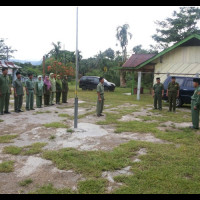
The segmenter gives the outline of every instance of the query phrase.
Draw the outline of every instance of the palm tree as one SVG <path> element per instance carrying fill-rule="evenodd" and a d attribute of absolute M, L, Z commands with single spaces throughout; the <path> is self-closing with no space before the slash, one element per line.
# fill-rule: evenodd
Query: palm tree
<path fill-rule="evenodd" d="M 127 57 L 127 50 L 128 40 L 128 36 L 129 36 L 131 40 L 132 36 L 132 35 L 129 31 L 128 33 L 129 25 L 127 24 L 122 25 L 124 26 L 118 26 L 116 30 L 117 30 L 117 32 L 116 37 L 119 42 L 122 49 L 123 56 L 122 58 L 123 60 L 121 61 L 126 61 Z"/>
<path fill-rule="evenodd" d="M 61 47 L 61 42 L 57 42 L 57 43 L 56 45 L 53 41 L 52 44 L 54 47 L 49 53 L 51 56 L 54 56 L 55 60 L 59 60 L 59 59 L 61 56 L 61 49 L 60 51 Z"/>

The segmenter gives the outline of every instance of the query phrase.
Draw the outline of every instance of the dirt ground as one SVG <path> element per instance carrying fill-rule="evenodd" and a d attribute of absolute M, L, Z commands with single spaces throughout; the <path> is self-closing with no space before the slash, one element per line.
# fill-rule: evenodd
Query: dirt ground
<path fill-rule="evenodd" d="M 0 173 L 0 194 L 27 193 L 34 190 L 37 186 L 53 182 L 55 187 L 59 188 L 68 187 L 73 190 L 77 190 L 77 183 L 84 179 L 81 174 L 77 174 L 72 170 L 59 170 L 51 161 L 41 158 L 39 154 L 27 156 L 15 155 L 6 154 L 2 152 L 5 146 L 15 145 L 20 147 L 30 145 L 37 142 L 44 142 L 48 144 L 42 149 L 55 150 L 70 147 L 83 151 L 96 151 L 100 150 L 107 151 L 111 150 L 115 147 L 123 143 L 133 140 L 145 141 L 155 143 L 169 143 L 157 138 L 150 133 L 143 134 L 139 133 L 126 132 L 118 134 L 114 133 L 115 127 L 108 125 L 95 125 L 100 120 L 105 120 L 105 116 L 98 119 L 95 114 L 88 115 L 80 119 L 79 120 L 78 128 L 71 132 L 70 129 L 73 129 L 73 120 L 67 118 L 59 117 L 58 114 L 67 114 L 72 117 L 74 113 L 74 99 L 69 99 L 68 104 L 56 105 L 34 110 L 36 111 L 27 111 L 19 114 L 13 113 L 10 115 L 5 115 L 0 117 L 4 121 L 0 123 L 0 135 L 9 135 L 18 134 L 17 138 L 12 140 L 12 143 L 0 143 L 0 163 L 7 160 L 11 160 L 15 161 L 14 168 L 14 172 L 6 173 Z M 102 177 L 107 179 L 109 183 L 108 192 L 110 192 L 122 184 L 114 182 L 113 177 L 122 174 L 129 175 L 133 173 L 130 170 L 130 166 L 128 166 L 123 169 L 112 172 L 106 172 L 102 173 Z M 142 116 L 147 115 L 149 108 L 122 117 L 121 121 L 129 121 L 140 120 L 137 116 Z M 46 128 L 44 124 L 52 122 L 60 122 L 69 126 L 71 128 Z M 80 101 L 79 114 L 81 115 L 95 110 L 95 106 L 88 110 L 80 105 L 85 101 Z M 137 154 L 132 160 L 134 162 L 140 162 L 139 156 L 148 153 L 145 149 L 140 149 Z M 28 178 L 32 179 L 33 183 L 26 187 L 20 187 L 19 182 Z M 177 127 L 184 127 L 188 126 L 188 122 L 184 124 L 176 124 Z M 105 109 L 105 112 L 117 112 L 117 109 Z M 131 105 L 125 104 L 119 107 L 121 108 L 129 107 Z M 52 134 L 56 138 L 52 140 L 49 139 Z M 138 105 L 133 105 L 131 106 L 135 107 Z M 169 124 L 164 125 L 170 126 L 170 121 Z M 11 112 L 13 109 L 11 106 Z"/>

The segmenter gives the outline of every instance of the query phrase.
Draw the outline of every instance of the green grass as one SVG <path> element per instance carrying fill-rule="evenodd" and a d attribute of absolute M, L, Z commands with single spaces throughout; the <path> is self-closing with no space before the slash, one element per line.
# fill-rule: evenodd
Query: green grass
<path fill-rule="evenodd" d="M 72 133 L 75 131 L 72 129 L 67 129 L 67 132 Z"/>
<path fill-rule="evenodd" d="M 57 115 L 60 117 L 66 118 L 70 117 L 70 115 L 62 113 L 62 114 Z"/>
<path fill-rule="evenodd" d="M 78 188 L 79 194 L 101 194 L 105 193 L 107 184 L 107 181 L 104 179 L 91 179 L 84 181 L 80 181 L 78 184 Z"/>
<path fill-rule="evenodd" d="M 33 114 L 33 115 L 42 114 L 51 113 L 51 111 L 38 111 L 34 113 Z"/>
<path fill-rule="evenodd" d="M 3 153 L 15 155 L 30 155 L 37 154 L 42 152 L 42 148 L 48 143 L 35 143 L 33 144 L 28 146 L 20 147 L 14 146 L 10 146 L 4 147 L 3 152 Z"/>
<path fill-rule="evenodd" d="M 20 182 L 19 181 L 19 185 L 23 187 L 27 186 L 33 182 L 33 180 L 31 179 L 26 179 L 24 180 Z"/>
<path fill-rule="evenodd" d="M 4 121 L 5 120 L 1 120 L 0 118 L 0 123 Z"/>
<path fill-rule="evenodd" d="M 51 135 L 49 138 L 49 140 L 54 140 L 56 137 L 57 136 Z"/>
<path fill-rule="evenodd" d="M 14 170 L 14 161 L 5 161 L 1 163 L 0 164 L 0 173 L 7 173 L 15 171 Z"/>
<path fill-rule="evenodd" d="M 0 136 L 0 143 L 8 143 L 12 142 L 12 139 L 16 139 L 14 138 L 18 137 L 18 135 L 4 135 Z"/>
<path fill-rule="evenodd" d="M 40 187 L 34 191 L 28 192 L 31 194 L 73 194 L 76 192 L 74 192 L 70 189 L 66 188 L 64 189 L 60 189 L 54 188 L 52 184 L 47 184 L 49 185 L 45 185 Z"/>
<path fill-rule="evenodd" d="M 45 124 L 43 125 L 47 128 L 69 128 L 69 126 L 65 124 L 58 122 L 53 122 L 51 123 Z"/>

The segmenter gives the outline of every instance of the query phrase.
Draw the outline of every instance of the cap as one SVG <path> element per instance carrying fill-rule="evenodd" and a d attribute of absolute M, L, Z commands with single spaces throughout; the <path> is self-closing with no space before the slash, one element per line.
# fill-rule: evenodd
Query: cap
<path fill-rule="evenodd" d="M 159 76 L 157 79 L 156 77 L 156 80 L 160 80 Z"/>
<path fill-rule="evenodd" d="M 193 82 L 199 83 L 200 85 L 200 79 L 199 78 L 195 78 L 194 77 Z"/>
<path fill-rule="evenodd" d="M 174 76 L 170 77 L 173 79 L 176 79 L 176 77 Z"/>

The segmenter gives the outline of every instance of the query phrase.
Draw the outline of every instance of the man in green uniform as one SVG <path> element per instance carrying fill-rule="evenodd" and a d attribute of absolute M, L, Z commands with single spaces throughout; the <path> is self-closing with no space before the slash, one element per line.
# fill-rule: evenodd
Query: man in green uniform
<path fill-rule="evenodd" d="M 105 78 L 101 77 L 100 76 L 99 81 L 100 82 L 97 86 L 97 93 L 98 97 L 97 102 L 97 110 L 96 110 L 98 118 L 99 117 L 104 115 L 102 115 L 104 103 L 105 98 L 104 100 L 104 87 L 103 82 L 104 84 L 104 79 Z"/>
<path fill-rule="evenodd" d="M 23 85 L 21 81 L 21 73 L 19 72 L 16 73 L 17 78 L 14 82 L 13 84 L 14 92 L 14 97 L 15 105 L 14 103 L 15 109 L 15 111 L 16 113 L 23 112 L 21 109 L 22 108 L 23 100 L 24 93 L 23 89 Z"/>
<path fill-rule="evenodd" d="M 200 102 L 200 79 L 198 78 L 194 78 L 193 80 L 193 84 L 195 88 L 195 90 L 193 96 L 191 98 L 191 104 L 192 120 L 193 126 L 192 126 L 189 128 L 195 129 L 199 129 L 199 118 Z"/>
<path fill-rule="evenodd" d="M 7 76 L 8 72 L 8 68 L 4 68 L 6 67 L 2 68 L 2 75 L 0 77 L 0 115 L 6 114 L 10 114 L 9 110 L 8 112 L 9 105 L 9 101 L 11 92 L 10 90 L 11 90 L 10 86 L 9 77 Z"/>
<path fill-rule="evenodd" d="M 68 103 L 67 100 L 67 96 L 69 88 L 68 89 L 68 84 L 67 75 L 64 75 L 64 77 L 62 81 L 62 103 Z"/>
<path fill-rule="evenodd" d="M 54 73 L 50 73 L 50 79 L 49 79 L 51 83 L 51 90 L 50 101 L 50 105 L 54 105 L 54 99 L 56 91 L 56 81 L 54 77 Z"/>
<path fill-rule="evenodd" d="M 162 83 L 160 83 L 160 78 L 156 78 L 157 83 L 153 86 L 153 92 L 152 96 L 154 97 L 154 109 L 157 109 L 162 110 L 162 98 L 164 94 L 164 87 Z M 158 103 L 158 108 L 157 106 Z"/>
<path fill-rule="evenodd" d="M 40 75 L 39 74 L 37 82 L 35 84 L 36 101 L 37 108 L 42 108 L 42 99 L 44 88 L 43 89 L 44 84 L 42 80 L 42 76 Z"/>
<path fill-rule="evenodd" d="M 32 79 L 33 79 L 33 76 L 30 72 L 28 75 L 29 79 L 27 80 L 25 84 L 26 90 L 26 109 L 27 111 L 31 110 L 35 110 L 34 107 L 34 83 Z"/>
<path fill-rule="evenodd" d="M 171 112 L 172 111 L 172 107 L 173 107 L 173 112 L 176 112 L 176 100 L 179 96 L 179 92 L 180 88 L 179 84 L 176 82 L 176 78 L 174 77 L 172 77 L 172 81 L 168 84 L 168 87 L 166 96 L 168 96 L 169 104 L 169 112 Z"/>

